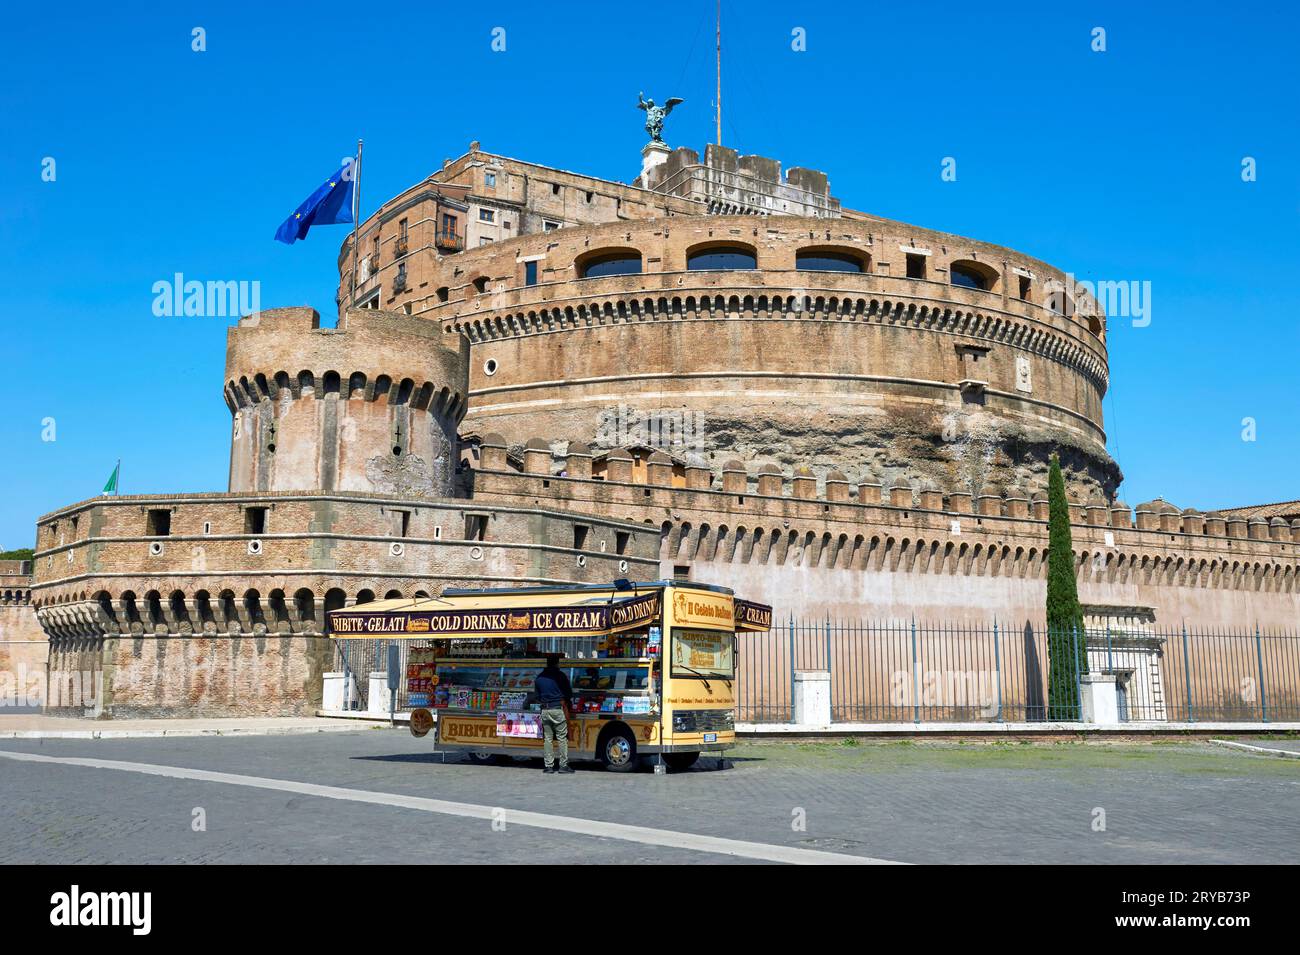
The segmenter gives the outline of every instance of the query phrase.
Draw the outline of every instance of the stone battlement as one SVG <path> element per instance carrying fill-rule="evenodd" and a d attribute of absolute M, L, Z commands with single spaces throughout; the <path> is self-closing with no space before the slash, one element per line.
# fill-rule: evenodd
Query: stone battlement
<path fill-rule="evenodd" d="M 783 175 L 781 161 L 757 155 L 740 155 L 736 150 L 711 143 L 706 146 L 704 163 L 700 162 L 698 152 L 687 147 L 679 147 L 668 152 L 661 163 L 650 166 L 637 182 L 657 192 L 698 202 L 711 214 L 784 215 L 836 218 L 841 214 L 840 201 L 831 196 L 827 174 L 816 170 L 791 166 Z"/>
<path fill-rule="evenodd" d="M 232 414 L 230 490 L 343 490 L 450 495 L 454 487 L 454 453 L 457 429 L 467 410 L 468 344 L 461 338 L 445 335 L 435 324 L 403 314 L 364 309 L 347 310 L 336 329 L 321 329 L 317 312 L 309 308 L 274 309 L 248 316 L 228 330 L 225 399 Z"/>
<path fill-rule="evenodd" d="M 702 463 L 676 462 L 661 450 L 646 460 L 643 482 L 634 480 L 634 455 L 622 449 L 604 452 L 604 473 L 593 476 L 591 447 L 573 441 L 562 456 L 551 451 L 563 443 L 534 438 L 525 445 L 518 465 L 511 461 L 504 438 L 492 433 L 481 439 L 479 470 L 485 474 L 542 478 L 552 499 L 564 497 L 567 489 L 573 499 L 634 507 L 644 513 L 707 509 L 752 520 L 759 516 L 816 518 L 851 522 L 926 525 L 951 531 L 958 525 L 983 527 L 985 517 L 998 532 L 1043 536 L 1049 511 L 1045 490 L 1009 495 L 946 493 L 897 480 L 884 484 L 870 477 L 854 481 L 840 471 L 830 470 L 820 475 L 803 466 L 786 475 L 776 463 L 727 461 L 718 475 Z M 1234 541 L 1250 542 L 1253 554 L 1287 564 L 1300 564 L 1300 521 L 1268 520 L 1178 508 L 1159 499 L 1132 508 L 1123 502 L 1107 503 L 1098 499 L 1086 502 L 1071 500 L 1070 511 L 1077 539 L 1089 540 L 1110 531 L 1118 549 L 1122 542 L 1232 548 Z M 476 477 L 475 494 L 490 493 L 500 485 Z"/>

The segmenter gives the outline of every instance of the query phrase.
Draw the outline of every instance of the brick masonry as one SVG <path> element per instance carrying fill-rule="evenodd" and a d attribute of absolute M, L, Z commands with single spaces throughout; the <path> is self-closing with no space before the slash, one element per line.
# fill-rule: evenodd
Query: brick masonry
<path fill-rule="evenodd" d="M 256 715 L 311 712 L 333 655 L 324 631 L 327 610 L 375 599 L 435 595 L 446 587 L 689 575 L 773 603 L 781 612 L 961 619 L 1041 616 L 1046 560 L 1045 462 L 1057 450 L 1067 468 L 1081 596 L 1091 605 L 1203 625 L 1290 626 L 1297 617 L 1300 521 L 1199 513 L 1157 500 L 1131 509 L 1116 498 L 1122 474 L 1106 453 L 1101 404 L 1107 387 L 1106 318 L 1094 301 L 1055 294 L 1066 273 L 1014 250 L 840 208 L 823 174 L 718 150 L 674 152 L 630 186 L 488 154 L 477 146 L 381 207 L 340 250 L 339 325 L 324 329 L 312 309 L 272 309 L 242 318 L 228 333 L 224 397 L 232 416 L 229 492 L 89 499 L 40 517 L 29 604 L 49 640 L 51 668 L 101 679 L 105 715 Z M 610 443 L 600 424 L 625 411 L 666 411 L 704 423 L 698 446 L 661 449 Z M 693 269 L 694 256 L 727 249 L 753 257 L 753 268 Z M 638 265 L 632 273 L 585 277 L 589 265 L 615 255 Z M 809 256 L 838 261 L 847 271 L 809 271 Z"/>

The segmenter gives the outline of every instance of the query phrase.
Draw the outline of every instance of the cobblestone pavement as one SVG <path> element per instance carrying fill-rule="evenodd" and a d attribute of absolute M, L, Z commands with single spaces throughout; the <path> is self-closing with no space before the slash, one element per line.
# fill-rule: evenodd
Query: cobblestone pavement
<path fill-rule="evenodd" d="M 1296 863 L 1300 856 L 1300 763 L 1197 743 L 1080 744 L 749 743 L 735 750 L 733 768 L 718 772 L 709 758 L 686 773 L 620 775 L 583 765 L 573 777 L 543 776 L 535 765 L 479 766 L 434 753 L 431 744 L 400 729 L 287 737 L 108 740 L 3 740 L 0 750 L 175 766 L 470 803 L 507 809 L 505 831 L 494 831 L 488 820 L 121 771 L 0 759 L 0 862 L 201 862 L 252 863 L 512 862 L 717 863 L 744 859 L 510 824 L 508 810 L 526 810 L 764 843 L 918 863 Z M 206 832 L 191 831 L 196 806 L 206 812 Z"/>

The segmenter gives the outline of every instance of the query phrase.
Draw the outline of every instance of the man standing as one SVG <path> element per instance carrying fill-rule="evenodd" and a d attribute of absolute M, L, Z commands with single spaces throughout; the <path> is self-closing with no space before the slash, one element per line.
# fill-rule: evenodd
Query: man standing
<path fill-rule="evenodd" d="M 568 765 L 568 720 L 572 690 L 569 679 L 559 668 L 560 654 L 551 653 L 546 655 L 546 667 L 535 677 L 535 688 L 542 710 L 544 773 L 574 773 L 573 769 Z M 556 767 L 554 749 L 557 742 L 559 751 L 558 767 Z"/>

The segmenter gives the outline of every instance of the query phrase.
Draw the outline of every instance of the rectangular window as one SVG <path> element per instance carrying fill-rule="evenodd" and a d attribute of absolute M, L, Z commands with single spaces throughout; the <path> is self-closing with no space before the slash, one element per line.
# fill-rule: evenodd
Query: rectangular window
<path fill-rule="evenodd" d="M 532 286 L 537 284 L 537 260 L 525 262 L 525 286 Z"/>
<path fill-rule="evenodd" d="M 467 514 L 465 517 L 465 540 L 472 541 L 484 541 L 486 538 L 486 528 L 488 519 L 487 515 L 481 514 Z"/>
<path fill-rule="evenodd" d="M 547 220 L 544 220 L 544 231 L 547 232 L 553 231 L 561 227 L 559 223 Z"/>
<path fill-rule="evenodd" d="M 457 217 L 449 214 L 444 214 L 442 218 L 442 227 L 444 232 L 455 235 L 457 226 Z"/>
<path fill-rule="evenodd" d="M 1019 297 L 1021 300 L 1028 301 L 1030 296 L 1031 281 L 1027 276 L 1019 276 Z"/>
<path fill-rule="evenodd" d="M 481 208 L 479 211 L 479 217 L 480 221 L 490 223 L 495 222 L 495 211 L 490 209 L 485 209 Z"/>
<path fill-rule="evenodd" d="M 625 554 L 630 538 L 630 533 L 625 531 L 620 531 L 616 533 L 616 553 L 620 555 Z"/>
<path fill-rule="evenodd" d="M 409 510 L 398 510 L 396 509 L 391 511 L 392 523 L 392 532 L 393 536 L 406 538 L 409 534 L 411 513 Z"/>
<path fill-rule="evenodd" d="M 493 239 L 489 237 L 480 237 L 480 247 L 485 246 L 492 243 Z"/>
<path fill-rule="evenodd" d="M 249 507 L 245 509 L 244 534 L 257 535 L 265 534 L 267 508 L 263 507 Z"/>
<path fill-rule="evenodd" d="M 731 679 L 734 675 L 734 635 L 728 632 L 673 628 L 670 660 L 673 679 L 710 678 Z"/>
<path fill-rule="evenodd" d="M 404 241 L 408 239 L 408 220 L 404 218 L 399 221 L 399 238 Z"/>
<path fill-rule="evenodd" d="M 493 172 L 485 172 L 485 186 L 488 188 L 495 188 L 496 184 L 496 174 Z"/>
<path fill-rule="evenodd" d="M 585 525 L 575 524 L 573 529 L 574 535 L 574 541 L 573 548 L 576 550 L 584 550 L 591 527 Z"/>
<path fill-rule="evenodd" d="M 690 580 L 690 569 L 689 565 L 674 565 L 673 579 L 678 580 Z"/>
<path fill-rule="evenodd" d="M 155 537 L 170 536 L 170 523 L 171 513 L 170 509 L 150 509 L 147 513 L 147 520 L 146 535 Z"/>
<path fill-rule="evenodd" d="M 906 256 L 906 277 L 913 279 L 924 279 L 926 276 L 926 256 L 918 254 L 908 253 Z"/>

